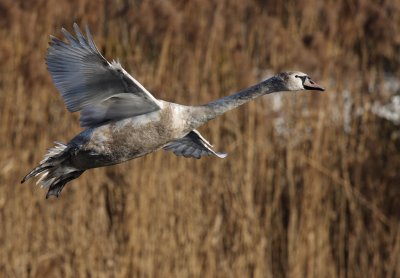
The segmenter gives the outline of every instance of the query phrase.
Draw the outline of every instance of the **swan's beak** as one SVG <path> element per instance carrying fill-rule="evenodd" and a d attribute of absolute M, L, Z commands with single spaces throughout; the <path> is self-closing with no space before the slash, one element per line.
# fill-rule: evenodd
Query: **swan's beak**
<path fill-rule="evenodd" d="M 325 91 L 325 89 L 321 86 L 319 85 L 309 78 L 306 78 L 303 84 L 304 88 L 307 90 L 312 90 Z"/>

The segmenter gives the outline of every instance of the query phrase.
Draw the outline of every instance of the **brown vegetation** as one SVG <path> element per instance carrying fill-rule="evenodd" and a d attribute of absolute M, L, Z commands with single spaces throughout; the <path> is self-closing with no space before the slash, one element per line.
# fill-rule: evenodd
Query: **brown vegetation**
<path fill-rule="evenodd" d="M 373 114 L 370 107 L 375 100 L 384 101 L 388 94 L 382 82 L 384 70 L 400 76 L 400 5 L 395 1 L 354 0 L 350 1 L 285 0 L 257 1 L 88 1 L 22 1 L 2 0 L 0 4 L 0 139 L 0 272 L 2 277 L 134 277 L 249 277 L 400 277 L 400 138 L 399 127 Z M 219 150 L 229 152 L 227 159 L 205 158 L 199 160 L 179 158 L 161 151 L 121 165 L 88 171 L 80 178 L 67 185 L 59 199 L 44 200 L 45 191 L 31 183 L 20 185 L 19 181 L 42 157 L 54 140 L 67 141 L 80 131 L 77 115 L 68 113 L 47 72 L 44 60 L 49 33 L 60 37 L 61 25 L 71 30 L 74 20 L 82 25 L 88 23 L 99 47 L 108 59 L 119 58 L 126 69 L 158 98 L 188 104 L 204 103 L 255 83 L 264 75 L 266 69 L 274 73 L 287 69 L 302 70 L 328 88 L 325 94 L 311 93 L 283 94 L 280 110 L 272 105 L 272 95 L 230 112 L 200 130 Z"/>

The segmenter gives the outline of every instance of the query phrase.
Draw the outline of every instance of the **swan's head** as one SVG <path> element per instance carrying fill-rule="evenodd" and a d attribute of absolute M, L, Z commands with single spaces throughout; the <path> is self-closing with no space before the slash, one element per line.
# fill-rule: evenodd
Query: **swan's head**
<path fill-rule="evenodd" d="M 314 82 L 307 74 L 300 72 L 283 72 L 278 75 L 282 80 L 284 85 L 288 91 L 312 90 L 324 91 L 325 89 L 321 86 Z"/>

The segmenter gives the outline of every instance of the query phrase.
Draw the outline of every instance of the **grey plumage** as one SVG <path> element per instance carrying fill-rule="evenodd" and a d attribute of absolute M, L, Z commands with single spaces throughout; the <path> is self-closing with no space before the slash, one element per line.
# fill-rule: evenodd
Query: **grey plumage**
<path fill-rule="evenodd" d="M 212 145 L 195 129 L 210 120 L 255 98 L 272 92 L 304 90 L 325 90 L 301 72 L 288 72 L 280 74 L 230 96 L 200 106 L 187 106 L 156 99 L 137 81 L 123 69 L 119 62 L 109 63 L 100 53 L 87 26 L 85 38 L 77 24 L 74 24 L 75 37 L 63 28 L 61 30 L 68 42 L 68 44 L 50 35 L 50 45 L 47 56 L 47 65 L 55 86 L 60 92 L 69 111 L 74 112 L 80 111 L 80 124 L 87 128 L 76 136 L 67 144 L 58 143 L 45 156 L 38 166 L 23 178 L 22 183 L 35 176 L 40 176 L 38 183 L 49 189 L 46 196 L 58 196 L 66 183 L 78 177 L 86 170 L 93 168 L 116 164 L 148 154 L 162 148 L 179 156 L 199 158 L 203 156 L 213 156 L 224 158 L 226 154 L 214 151 Z"/>
<path fill-rule="evenodd" d="M 164 150 L 171 151 L 177 156 L 192 157 L 198 159 L 202 156 L 207 156 L 214 155 L 220 158 L 224 158 L 228 155 L 224 153 L 215 152 L 212 148 L 213 146 L 205 139 L 201 135 L 197 130 L 192 130 L 189 134 L 179 139 L 174 140 L 167 144 L 164 148 Z"/>
<path fill-rule="evenodd" d="M 72 112 L 81 111 L 81 116 L 80 120 L 83 127 L 87 127 L 94 126 L 106 121 L 122 119 L 151 112 L 160 109 L 158 102 L 144 87 L 125 71 L 119 63 L 114 61 L 110 63 L 100 54 L 92 38 L 88 28 L 87 29 L 87 40 L 83 35 L 75 23 L 74 28 L 78 40 L 73 37 L 69 32 L 64 29 L 61 30 L 70 43 L 68 44 L 52 36 L 49 38 L 51 39 L 47 57 L 47 66 L 55 85 L 63 97 L 68 110 Z"/>

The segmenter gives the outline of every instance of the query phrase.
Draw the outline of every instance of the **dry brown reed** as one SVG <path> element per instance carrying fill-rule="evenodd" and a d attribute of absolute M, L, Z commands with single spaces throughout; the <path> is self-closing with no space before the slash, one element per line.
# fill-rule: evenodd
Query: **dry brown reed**
<path fill-rule="evenodd" d="M 384 70 L 400 75 L 400 5 L 395 1 L 354 0 L 218 1 L 88 1 L 22 1 L 2 0 L 0 4 L 0 139 L 0 272 L 2 277 L 310 277 L 400 277 L 400 137 L 398 127 L 370 112 L 373 101 L 388 98 L 382 82 Z M 326 94 L 308 93 L 282 94 L 282 107 L 278 109 L 272 103 L 278 99 L 269 96 L 231 112 L 205 126 L 201 131 L 218 149 L 230 153 L 227 159 L 205 158 L 198 160 L 178 158 L 170 153 L 159 152 L 118 166 L 91 170 L 65 188 L 60 199 L 44 200 L 45 192 L 31 183 L 19 185 L 20 178 L 39 162 L 45 151 L 56 140 L 67 141 L 80 131 L 78 116 L 69 114 L 52 84 L 44 62 L 48 34 L 59 36 L 61 26 L 71 29 L 73 21 L 89 25 L 99 47 L 108 59 L 119 58 L 126 69 L 159 98 L 185 104 L 203 103 L 253 84 L 269 72 L 293 69 L 304 71 L 328 88 Z"/>

